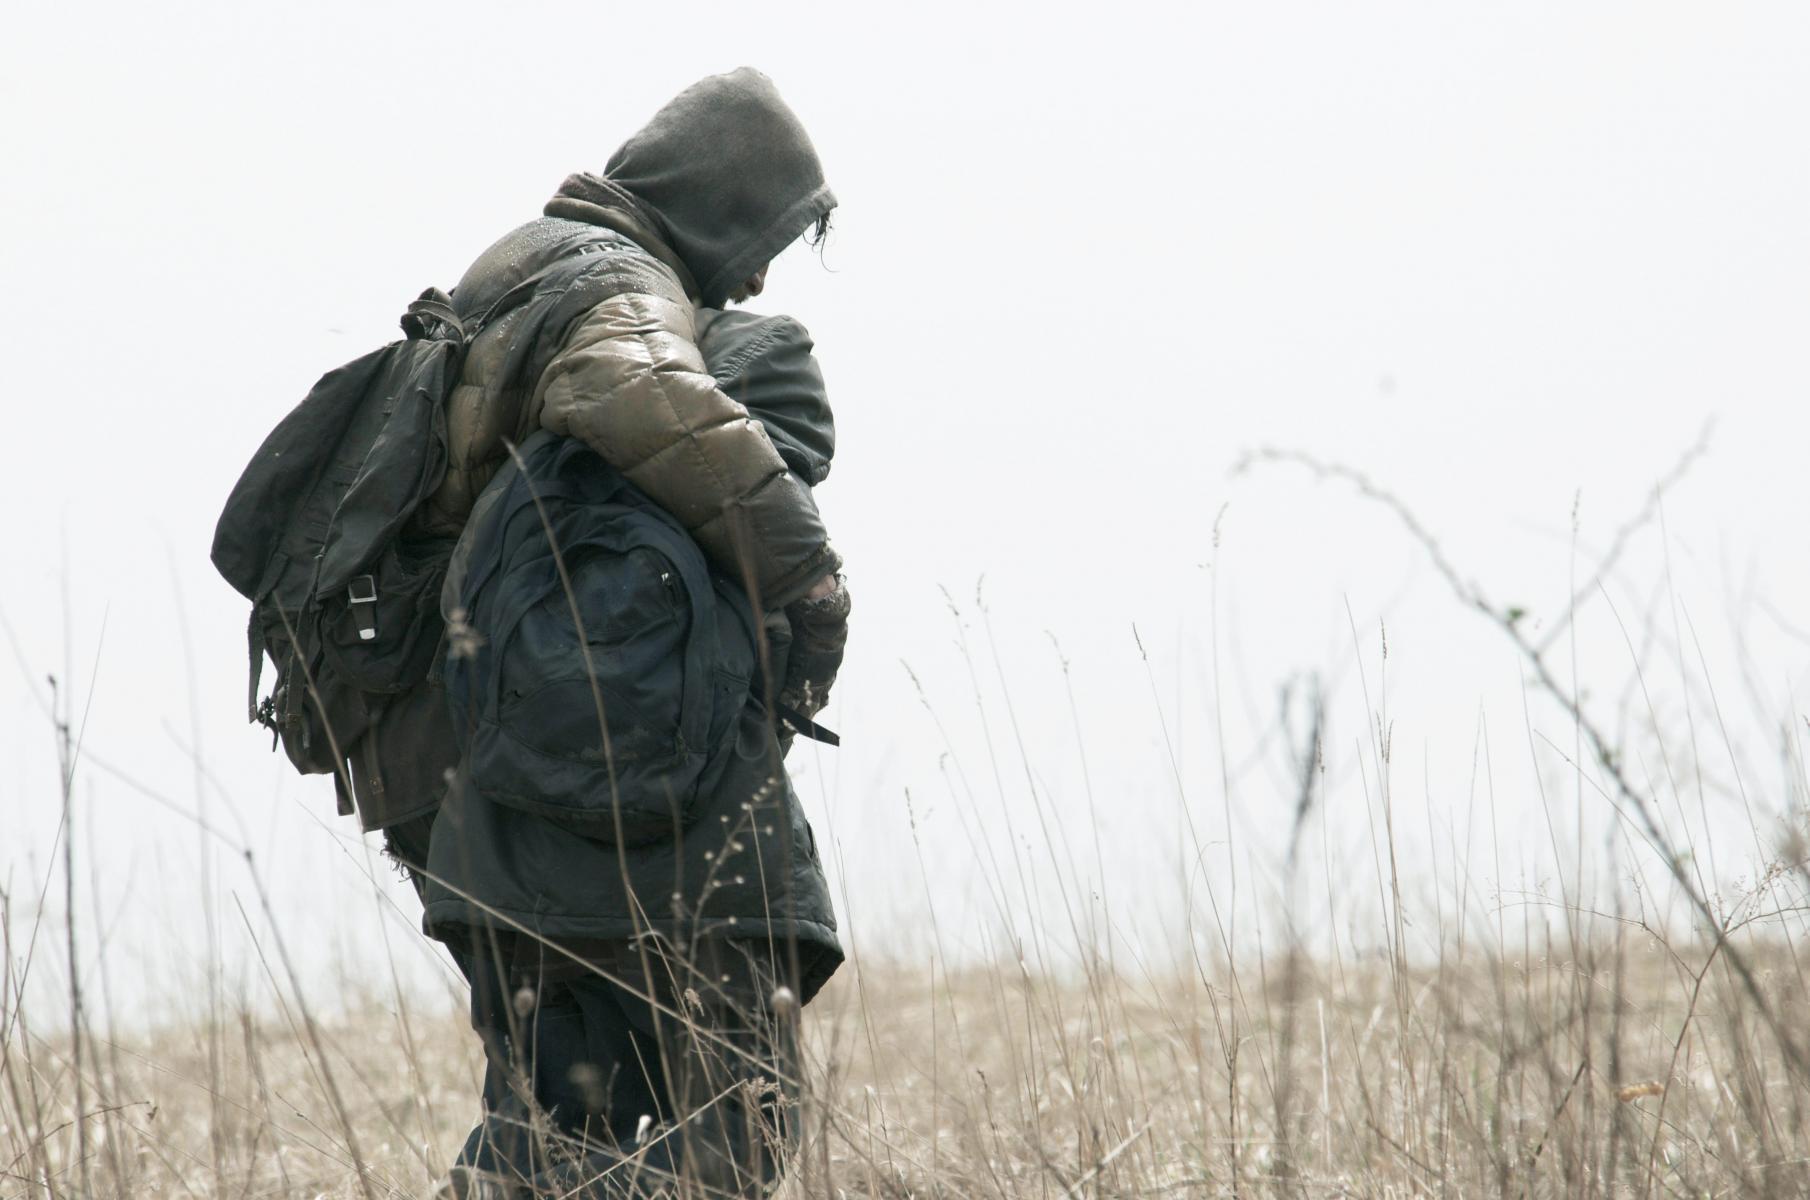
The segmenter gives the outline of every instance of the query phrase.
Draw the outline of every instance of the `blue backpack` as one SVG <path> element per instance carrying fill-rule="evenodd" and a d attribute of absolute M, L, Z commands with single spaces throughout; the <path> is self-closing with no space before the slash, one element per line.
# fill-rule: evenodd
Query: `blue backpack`
<path fill-rule="evenodd" d="M 442 675 L 470 783 L 489 800 L 552 819 L 585 836 L 630 846 L 674 836 L 723 776 L 756 675 L 757 620 L 744 590 L 714 570 L 684 528 L 582 442 L 543 431 L 528 439 L 482 493 L 454 554 L 441 601 L 451 630 Z"/>

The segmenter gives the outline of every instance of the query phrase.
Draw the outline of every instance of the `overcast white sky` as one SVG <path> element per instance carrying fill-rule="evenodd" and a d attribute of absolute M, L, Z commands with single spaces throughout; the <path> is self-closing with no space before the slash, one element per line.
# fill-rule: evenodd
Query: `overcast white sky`
<path fill-rule="evenodd" d="M 850 566 L 855 640 L 829 721 L 848 744 L 798 772 L 819 828 L 833 831 L 858 930 L 880 942 L 921 893 L 904 808 L 911 788 L 924 852 L 959 931 L 983 942 L 990 900 L 968 830 L 989 830 L 1055 879 L 1027 777 L 1128 910 L 1173 908 L 1179 818 L 1164 731 L 1219 870 L 1238 859 L 1261 879 L 1290 800 L 1267 732 L 1284 681 L 1321 671 L 1331 704 L 1326 864 L 1369 849 L 1359 751 L 1377 709 L 1395 723 L 1394 792 L 1414 808 L 1413 835 L 1449 851 L 1484 821 L 1469 804 L 1473 745 L 1487 718 L 1506 864 L 1476 894 L 1551 882 L 1535 757 L 1571 737 L 1561 713 L 1522 702 L 1521 671 L 1499 636 L 1455 606 L 1395 523 L 1345 490 L 1281 468 L 1233 477 L 1241 453 L 1268 444 L 1350 462 L 1401 494 L 1490 594 L 1548 620 L 1566 598 L 1574 500 L 1584 565 L 1711 418 L 1712 447 L 1638 544 L 1612 595 L 1639 640 L 1643 605 L 1671 567 L 1654 688 L 1668 722 L 1686 720 L 1679 672 L 1716 685 L 1731 739 L 1750 749 L 1749 805 L 1781 807 L 1778 728 L 1801 728 L 1810 587 L 1802 537 L 1810 375 L 1810 11 L 1798 5 L 1326 4 L 827 6 L 536 4 L 175 4 L 18 7 L 0 41 L 0 304 L 10 465 L 0 476 L 0 611 L 20 642 L 0 671 L 0 881 L 35 894 L 56 833 L 53 737 L 33 701 L 48 673 L 73 675 L 91 752 L 192 811 L 200 744 L 212 820 L 248 834 L 296 942 L 360 950 L 373 909 L 325 784 L 297 779 L 243 721 L 244 607 L 206 561 L 218 506 L 252 448 L 322 371 L 389 338 L 404 303 L 429 283 L 450 287 L 476 252 L 537 209 L 567 171 L 594 168 L 662 102 L 699 75 L 748 63 L 771 74 L 813 132 L 842 205 L 827 254 L 783 257 L 756 308 L 794 313 L 816 334 L 842 432 L 836 470 L 819 497 Z M 95 769 L 79 781 L 78 844 L 101 864 L 100 921 L 121 921 L 117 953 L 175 971 L 198 944 L 194 826 Z M 1599 698 L 1617 695 L 1630 660 L 1614 618 L 1598 601 L 1580 624 L 1580 663 Z M 1714 794 L 1697 825 L 1753 852 L 1727 754 L 1705 734 Z M 1069 656 L 1100 831 L 1095 839 L 1060 665 L 1046 630 Z M 985 710 L 978 710 L 943 587 L 960 603 Z M 1232 770 L 1233 850 L 1226 850 L 1219 730 Z M 221 887 L 244 892 L 244 870 L 219 851 Z M 902 664 L 916 674 L 953 745 L 947 748 Z M 971 602 L 984 574 L 992 640 Z"/>

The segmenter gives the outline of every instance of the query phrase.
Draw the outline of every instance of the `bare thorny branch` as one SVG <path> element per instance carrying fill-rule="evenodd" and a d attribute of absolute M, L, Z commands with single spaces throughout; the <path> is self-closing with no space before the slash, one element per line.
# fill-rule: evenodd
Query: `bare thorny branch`
<path fill-rule="evenodd" d="M 1601 588 L 1636 532 L 1655 519 L 1663 497 L 1707 450 L 1711 427 L 1706 425 L 1698 438 L 1650 490 L 1643 509 L 1618 529 L 1592 578 L 1578 589 L 1557 626 L 1536 641 L 1523 629 L 1521 609 L 1492 604 L 1478 583 L 1463 576 L 1436 538 L 1405 502 L 1357 469 L 1294 450 L 1263 448 L 1245 454 L 1233 473 L 1243 473 L 1260 464 L 1290 464 L 1304 467 L 1320 478 L 1339 480 L 1391 511 L 1421 548 L 1458 599 L 1495 625 L 1521 654 L 1538 689 L 1560 704 L 1577 725 L 1601 769 L 1693 909 L 1717 934 L 1711 957 L 1719 953 L 1737 976 L 1798 1079 L 1810 1081 L 1810 1056 L 1765 998 L 1751 959 L 1731 940 L 1735 927 L 1716 910 L 1707 891 L 1686 869 L 1687 853 L 1669 838 L 1660 819 L 1656 800 L 1626 775 L 1620 752 L 1601 727 L 1584 712 L 1579 696 L 1560 682 L 1547 656 L 1570 622 L 1578 603 Z"/>

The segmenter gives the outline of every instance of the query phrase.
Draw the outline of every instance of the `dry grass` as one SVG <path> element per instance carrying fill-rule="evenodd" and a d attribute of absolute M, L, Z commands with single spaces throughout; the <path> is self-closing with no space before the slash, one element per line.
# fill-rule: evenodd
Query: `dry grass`
<path fill-rule="evenodd" d="M 1364 797 L 1372 855 L 1362 864 L 1313 857 L 1306 834 L 1328 805 L 1318 698 L 1302 735 L 1284 730 L 1295 832 L 1273 874 L 1245 884 L 1244 911 L 1270 910 L 1240 935 L 1236 877 L 1218 894 L 1190 799 L 1175 800 L 1193 835 L 1175 950 L 1154 966 L 1106 920 L 1105 900 L 1051 914 L 989 963 L 944 953 L 933 915 L 923 922 L 939 942 L 928 968 L 857 955 L 804 1016 L 804 1131 L 780 1191 L 785 1197 L 1482 1196 L 1677 1197 L 1810 1195 L 1810 983 L 1799 954 L 1810 890 L 1805 774 L 1796 717 L 1782 726 L 1779 793 L 1768 797 L 1735 773 L 1758 866 L 1745 887 L 1701 872 L 1683 807 L 1705 805 L 1702 747 L 1667 724 L 1647 690 L 1646 656 L 1629 638 L 1646 715 L 1610 737 L 1554 667 L 1572 618 L 1532 641 L 1515 609 L 1494 605 L 1461 575 L 1403 506 L 1355 472 L 1296 456 L 1274 455 L 1347 483 L 1396 512 L 1463 603 L 1494 624 L 1522 658 L 1528 689 L 1565 715 L 1567 792 L 1613 812 L 1615 837 L 1581 901 L 1582 838 L 1554 887 L 1505 898 L 1465 856 L 1431 871 L 1434 895 L 1422 902 L 1428 871 L 1403 868 L 1391 786 L 1391 725 L 1366 699 Z M 421 1001 L 397 985 L 324 1022 L 312 1015 L 267 901 L 267 944 L 252 937 L 271 1004 L 222 998 L 219 933 L 209 927 L 209 971 L 184 1026 L 110 1042 L 78 986 L 56 1007 L 23 982 L 34 957 L 81 961 L 73 928 L 60 940 L 37 918 L 54 872 L 28 898 L 0 895 L 5 961 L 0 1001 L 0 1197 L 428 1197 L 475 1116 L 479 1051 L 452 1001 Z M 1330 898 L 1313 918 L 1297 908 L 1310 873 L 1326 875 L 1325 895 L 1375 894 L 1373 928 L 1352 932 Z M 1573 616 L 1656 506 L 1662 485 L 1572 594 Z M 1039 828 L 1058 878 L 1068 830 Z M 54 722 L 65 765 L 73 763 L 67 712 Z M 1716 752 L 1739 761 L 1726 728 Z M 1696 701 L 1721 716 L 1713 689 Z M 989 888 L 1008 890 L 997 864 Z"/>
<path fill-rule="evenodd" d="M 1101 972 L 1063 983 L 1013 970 L 973 970 L 945 979 L 882 966 L 844 973 L 809 1012 L 809 1126 L 783 1196 L 1650 1195 L 1794 1195 L 1804 1190 L 1810 1152 L 1804 1088 L 1767 1044 L 1739 981 L 1712 963 L 1709 947 L 1681 955 L 1632 933 L 1579 959 L 1508 963 L 1486 955 L 1395 973 L 1387 965 L 1273 964 L 1273 970 L 1141 982 Z M 362 1194 L 313 1040 L 289 1022 L 235 1013 L 212 1049 L 201 1027 L 115 1045 L 97 1039 L 85 1083 L 89 1185 L 79 1184 L 71 1045 L 20 1028 L 7 1047 L 0 1196 L 356 1196 Z M 375 1196 L 427 1197 L 473 1117 L 478 1054 L 459 1016 L 371 1004 L 322 1031 L 321 1041 Z M 1806 1002 L 1783 952 L 1767 957 L 1768 1001 L 1803 1028 Z"/>

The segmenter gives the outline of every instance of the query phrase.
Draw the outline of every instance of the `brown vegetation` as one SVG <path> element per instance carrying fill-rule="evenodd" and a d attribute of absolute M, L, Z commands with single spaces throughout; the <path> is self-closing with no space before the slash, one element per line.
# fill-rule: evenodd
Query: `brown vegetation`
<path fill-rule="evenodd" d="M 1422 968 L 1283 960 L 1230 973 L 1149 981 L 1097 968 L 1063 982 L 1004 967 L 942 976 L 878 965 L 845 972 L 808 1013 L 807 1131 L 783 1196 L 1644 1195 L 1792 1195 L 1804 1190 L 1810 1143 L 1803 1088 L 1771 1046 L 1744 988 L 1711 947 L 1672 948 L 1633 928 L 1580 954 L 1515 963 L 1473 948 Z M 42 1036 L 9 1010 L 0 1142 L 0 1196 L 360 1196 L 356 1162 L 375 1196 L 428 1197 L 474 1115 L 477 1049 L 458 1014 L 372 1000 L 312 1038 L 294 1011 L 275 1017 L 236 1013 L 225 1024 L 91 1045 L 79 1115 L 70 1040 Z M 1806 997 L 1785 947 L 1764 955 L 1765 1000 L 1803 1029 Z M 88 1163 L 78 1164 L 77 1120 L 86 1122 Z"/>
<path fill-rule="evenodd" d="M 1257 929 L 1229 929 L 1212 886 L 1163 964 L 1148 963 L 1091 908 L 1043 921 L 1031 941 L 981 963 L 937 950 L 924 965 L 857 955 L 804 1016 L 803 1132 L 780 1193 L 791 1197 L 1478 1196 L 1810 1196 L 1810 986 L 1796 940 L 1810 884 L 1796 719 L 1783 730 L 1783 823 L 1746 829 L 1763 869 L 1738 894 L 1699 864 L 1669 818 L 1685 790 L 1625 767 L 1643 742 L 1682 773 L 1705 761 L 1691 734 L 1673 752 L 1649 697 L 1639 735 L 1609 737 L 1550 664 L 1571 616 L 1534 641 L 1516 609 L 1495 606 L 1459 574 L 1405 508 L 1354 472 L 1289 455 L 1258 456 L 1300 462 L 1393 508 L 1463 602 L 1494 623 L 1522 657 L 1528 686 L 1566 714 L 1574 796 L 1613 809 L 1618 837 L 1595 910 L 1566 888 L 1485 898 L 1468 856 L 1433 874 L 1450 899 L 1407 900 L 1388 780 L 1392 733 L 1372 713 L 1366 749 L 1378 793 L 1370 824 L 1378 920 L 1365 937 L 1317 936 L 1338 914 L 1296 912 L 1301 875 L 1342 868 L 1302 852 L 1303 832 L 1326 802 L 1319 710 L 1290 750 L 1295 833 L 1273 885 L 1274 915 Z M 269 944 L 252 937 L 273 1005 L 223 999 L 212 930 L 208 980 L 196 990 L 192 1025 L 114 1038 L 76 986 L 64 1011 L 28 1004 L 24 973 L 54 939 L 40 916 L 49 876 L 31 898 L 2 894 L 5 965 L 0 1007 L 0 1197 L 428 1197 L 475 1115 L 479 1056 L 455 1000 L 422 1000 L 398 982 L 318 1021 L 267 906 Z M 1623 528 L 1569 613 L 1598 586 L 1651 508 Z M 66 719 L 57 725 L 64 763 L 72 763 Z M 64 961 L 80 961 L 70 929 Z"/>

